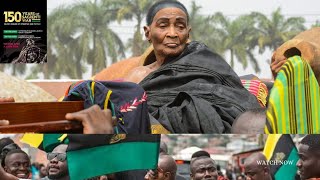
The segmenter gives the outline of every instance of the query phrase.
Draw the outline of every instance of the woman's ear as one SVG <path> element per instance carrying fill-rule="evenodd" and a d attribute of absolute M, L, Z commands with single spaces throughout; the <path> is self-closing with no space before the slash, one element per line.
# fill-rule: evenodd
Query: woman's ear
<path fill-rule="evenodd" d="M 148 26 L 144 26 L 144 30 L 146 39 L 150 42 L 151 42 L 150 33 L 150 27 Z"/>
<path fill-rule="evenodd" d="M 190 37 L 191 27 L 189 25 L 188 30 L 188 40 Z"/>

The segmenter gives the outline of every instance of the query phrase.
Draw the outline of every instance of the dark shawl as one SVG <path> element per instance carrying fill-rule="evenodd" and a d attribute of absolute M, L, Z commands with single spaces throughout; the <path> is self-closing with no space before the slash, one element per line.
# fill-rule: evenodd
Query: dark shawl
<path fill-rule="evenodd" d="M 190 42 L 180 56 L 163 64 L 160 68 L 147 76 L 140 84 L 148 94 L 148 106 L 149 112 L 154 117 L 168 130 L 173 133 L 229 133 L 234 119 L 240 114 L 248 109 L 260 107 L 255 96 L 249 93 L 243 86 L 239 78 L 226 61 L 217 54 L 208 49 L 205 45 L 198 42 Z"/>

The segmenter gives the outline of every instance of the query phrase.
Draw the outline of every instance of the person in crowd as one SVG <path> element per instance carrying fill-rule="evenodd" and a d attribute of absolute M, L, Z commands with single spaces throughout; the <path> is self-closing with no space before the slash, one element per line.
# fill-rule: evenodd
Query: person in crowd
<path fill-rule="evenodd" d="M 234 179 L 235 173 L 234 175 L 234 170 L 232 166 L 232 164 L 228 164 L 226 171 L 226 177 L 229 179 Z"/>
<path fill-rule="evenodd" d="M 197 152 L 193 153 L 191 157 L 191 161 L 196 158 L 199 157 L 203 156 L 210 157 L 210 155 L 207 151 L 201 150 L 199 151 L 195 151 Z"/>
<path fill-rule="evenodd" d="M 251 154 L 248 158 L 246 158 L 244 165 L 246 179 L 249 180 L 272 180 L 272 176 L 270 173 L 270 169 L 267 162 L 266 158 L 262 153 L 258 152 L 258 153 Z M 262 162 L 264 163 L 261 163 Z"/>
<path fill-rule="evenodd" d="M 47 168 L 44 164 L 41 163 L 39 166 L 40 178 L 43 178 L 47 176 L 48 175 Z"/>
<path fill-rule="evenodd" d="M 156 171 L 152 170 L 148 171 L 148 172 L 145 176 L 145 180 L 175 180 L 176 178 L 177 166 L 174 159 L 169 155 L 160 155 L 159 157 L 158 166 Z"/>
<path fill-rule="evenodd" d="M 11 138 L 7 137 L 3 138 L 1 138 L 0 141 L 0 155 L 1 165 L 4 166 L 4 158 L 9 151 L 16 149 L 20 149 L 20 147 L 16 144 L 14 142 Z"/>
<path fill-rule="evenodd" d="M 199 157 L 193 157 L 195 158 L 191 160 L 190 165 L 190 176 L 192 180 L 204 180 L 202 179 L 209 180 L 216 180 L 218 179 L 218 175 L 217 168 L 215 161 L 209 157 L 205 156 L 201 156 Z"/>
<path fill-rule="evenodd" d="M 23 151 L 20 149 L 15 149 L 8 152 L 4 159 L 4 165 L 3 167 L 5 171 L 6 172 L 15 176 L 19 178 L 27 178 L 31 175 L 30 174 L 31 165 L 29 156 Z"/>
<path fill-rule="evenodd" d="M 210 154 L 207 151 L 201 150 L 199 151 L 198 151 L 192 154 L 191 158 L 191 162 L 192 161 L 197 158 L 200 157 L 206 157 L 211 158 Z M 222 173 L 220 165 L 218 165 L 217 163 L 216 168 L 218 175 L 218 180 L 225 180 L 223 173 Z"/>
<path fill-rule="evenodd" d="M 320 136 L 319 134 L 316 134 L 312 135 L 306 135 L 301 141 L 298 147 L 298 151 L 299 159 L 296 165 L 297 165 L 298 169 L 298 173 L 300 176 L 301 180 L 307 180 L 320 179 Z"/>
<path fill-rule="evenodd" d="M 236 180 L 245 180 L 245 176 L 244 176 L 240 174 L 236 176 Z"/>
<path fill-rule="evenodd" d="M 68 145 L 64 144 L 59 144 L 61 145 L 56 146 L 51 153 L 47 153 L 47 159 L 49 160 L 48 167 L 48 178 L 51 180 L 69 180 L 69 175 L 67 162 L 66 157 L 66 152 Z"/>
<path fill-rule="evenodd" d="M 249 110 L 243 113 L 236 118 L 232 126 L 231 133 L 236 134 L 264 134 L 264 129 L 266 121 L 266 110 L 262 108 L 258 108 L 250 110 Z"/>

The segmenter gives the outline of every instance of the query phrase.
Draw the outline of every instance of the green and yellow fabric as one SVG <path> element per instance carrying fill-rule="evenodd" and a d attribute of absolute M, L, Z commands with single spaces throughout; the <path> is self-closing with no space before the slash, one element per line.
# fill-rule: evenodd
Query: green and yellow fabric
<path fill-rule="evenodd" d="M 320 108 L 319 85 L 311 68 L 300 56 L 293 56 L 287 60 L 278 74 L 270 94 L 269 103 L 267 111 L 267 122 L 265 128 L 265 132 L 268 134 L 272 133 L 279 134 L 309 134 L 320 133 Z"/>
<path fill-rule="evenodd" d="M 30 133 L 26 133 L 21 137 L 20 141 L 24 143 L 28 144 L 33 147 L 37 148 L 46 152 L 51 152 L 54 148 L 60 144 L 66 144 L 68 143 L 67 134 L 40 134 Z"/>

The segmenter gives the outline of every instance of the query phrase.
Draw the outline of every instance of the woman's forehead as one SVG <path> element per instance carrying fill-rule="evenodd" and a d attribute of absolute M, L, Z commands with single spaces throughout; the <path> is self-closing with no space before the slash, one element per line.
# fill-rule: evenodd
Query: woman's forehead
<path fill-rule="evenodd" d="M 174 17 L 175 18 L 177 17 L 182 18 L 186 20 L 187 20 L 187 16 L 184 11 L 179 8 L 173 7 L 166 7 L 168 8 L 164 8 L 160 10 L 156 13 L 154 19 L 153 17 L 153 22 L 154 22 L 161 18 L 170 18 Z"/>

